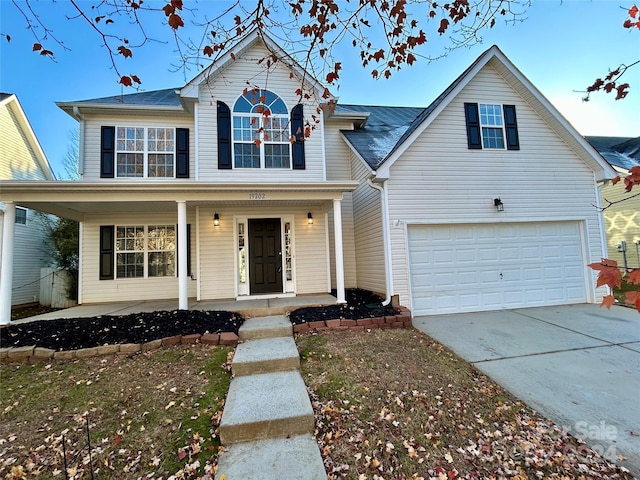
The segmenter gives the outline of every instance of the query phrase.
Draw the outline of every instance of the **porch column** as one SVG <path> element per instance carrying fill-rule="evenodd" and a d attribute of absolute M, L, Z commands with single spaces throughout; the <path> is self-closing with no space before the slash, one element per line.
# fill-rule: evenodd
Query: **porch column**
<path fill-rule="evenodd" d="M 178 249 L 177 256 L 179 291 L 179 303 L 178 308 L 181 310 L 188 310 L 188 283 L 187 260 L 187 218 L 186 201 L 177 201 L 178 213 L 178 233 L 177 239 Z"/>
<path fill-rule="evenodd" d="M 345 295 L 344 276 L 343 242 L 342 233 L 342 223 L 341 200 L 337 199 L 333 199 L 333 206 L 334 230 L 335 256 L 335 263 L 337 298 L 337 303 L 346 303 Z"/>
<path fill-rule="evenodd" d="M 0 272 L 0 324 L 9 324 L 11 320 L 12 287 L 14 246 L 15 216 L 15 204 L 7 201 L 4 205 L 4 213 L 2 243 L 2 262 Z"/>

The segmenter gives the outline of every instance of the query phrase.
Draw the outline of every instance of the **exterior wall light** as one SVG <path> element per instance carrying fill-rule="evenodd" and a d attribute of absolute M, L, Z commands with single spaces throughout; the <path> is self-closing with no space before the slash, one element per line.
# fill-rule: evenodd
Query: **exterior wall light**
<path fill-rule="evenodd" d="M 216 212 L 213 217 L 213 223 L 215 227 L 218 227 L 220 223 L 220 221 L 219 214 Z"/>
<path fill-rule="evenodd" d="M 307 216 L 308 222 L 309 225 L 313 225 L 313 216 L 311 212 L 308 212 Z"/>
<path fill-rule="evenodd" d="M 500 198 L 499 197 L 494 199 L 494 206 L 495 206 L 497 211 L 500 212 L 504 211 L 504 205 Z"/>

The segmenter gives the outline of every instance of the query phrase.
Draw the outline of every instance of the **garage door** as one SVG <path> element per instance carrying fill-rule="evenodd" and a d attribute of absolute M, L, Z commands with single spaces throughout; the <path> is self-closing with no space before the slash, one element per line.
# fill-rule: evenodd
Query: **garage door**
<path fill-rule="evenodd" d="M 579 222 L 542 222 L 530 223 L 455 225 L 438 226 L 416 225 L 408 226 L 412 305 L 414 315 L 422 315 L 502 309 L 586 302 L 585 268 Z"/>

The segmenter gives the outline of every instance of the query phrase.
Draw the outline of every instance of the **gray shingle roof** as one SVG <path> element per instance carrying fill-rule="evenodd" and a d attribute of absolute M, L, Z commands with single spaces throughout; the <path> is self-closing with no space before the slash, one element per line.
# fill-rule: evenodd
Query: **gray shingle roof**
<path fill-rule="evenodd" d="M 366 107 L 346 106 L 346 107 L 359 110 L 346 110 L 349 111 L 372 112 L 364 128 L 342 132 L 359 154 L 373 170 L 377 170 L 430 115 L 459 84 L 467 75 L 484 57 L 493 47 L 484 52 L 468 67 L 426 108 L 404 107 Z M 393 114 L 387 109 L 396 109 Z M 339 112 L 340 104 L 335 110 Z"/>
<path fill-rule="evenodd" d="M 627 170 L 635 166 L 640 165 L 640 137 L 615 137 L 593 136 L 586 136 L 587 141 L 612 165 L 623 168 Z"/>
<path fill-rule="evenodd" d="M 166 106 L 177 107 L 181 106 L 179 97 L 176 93 L 176 88 L 152 91 L 98 98 L 64 103 L 82 104 L 89 105 L 125 105 L 148 106 Z"/>
<path fill-rule="evenodd" d="M 365 106 L 361 105 L 345 105 L 337 104 L 335 112 L 340 113 L 370 113 L 364 128 L 353 130 L 343 130 L 342 132 L 352 146 L 374 171 L 383 162 L 394 147 L 407 131 L 417 117 L 424 109 L 420 107 Z"/>

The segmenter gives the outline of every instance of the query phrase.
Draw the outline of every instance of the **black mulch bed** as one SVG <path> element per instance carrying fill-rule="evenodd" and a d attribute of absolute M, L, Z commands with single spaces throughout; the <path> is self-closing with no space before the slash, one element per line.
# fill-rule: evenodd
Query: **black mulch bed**
<path fill-rule="evenodd" d="M 87 318 L 44 320 L 15 324 L 0 328 L 0 346 L 4 348 L 26 346 L 35 346 L 57 350 L 74 350 L 106 345 L 133 343 L 140 344 L 167 337 L 178 335 L 230 332 L 237 333 L 244 320 L 241 315 L 234 312 L 218 311 L 176 310 L 178 311 L 159 311 L 148 313 L 140 313 L 118 316 L 102 316 Z"/>
<path fill-rule="evenodd" d="M 74 350 L 105 345 L 133 343 L 140 344 L 167 337 L 178 335 L 230 332 L 237 333 L 243 322 L 242 316 L 236 312 L 218 311 L 177 310 L 130 314 L 119 316 L 102 316 L 87 318 L 44 320 L 14 324 L 0 328 L 0 347 L 36 346 L 56 350 Z M 387 315 L 393 315 L 397 312 L 392 306 L 381 306 L 382 298 L 368 291 L 357 289 L 346 289 L 346 304 L 301 308 L 291 312 L 289 317 L 293 325 L 330 319 L 356 319 L 380 317 Z"/>
<path fill-rule="evenodd" d="M 306 307 L 295 310 L 290 313 L 290 320 L 294 325 L 316 321 L 336 319 L 363 319 L 395 315 L 398 311 L 390 305 L 382 306 L 383 298 L 371 292 L 360 289 L 347 289 L 345 297 L 347 304 L 336 305 L 332 305 L 321 307 Z M 335 290 L 331 294 L 336 295 Z"/>

